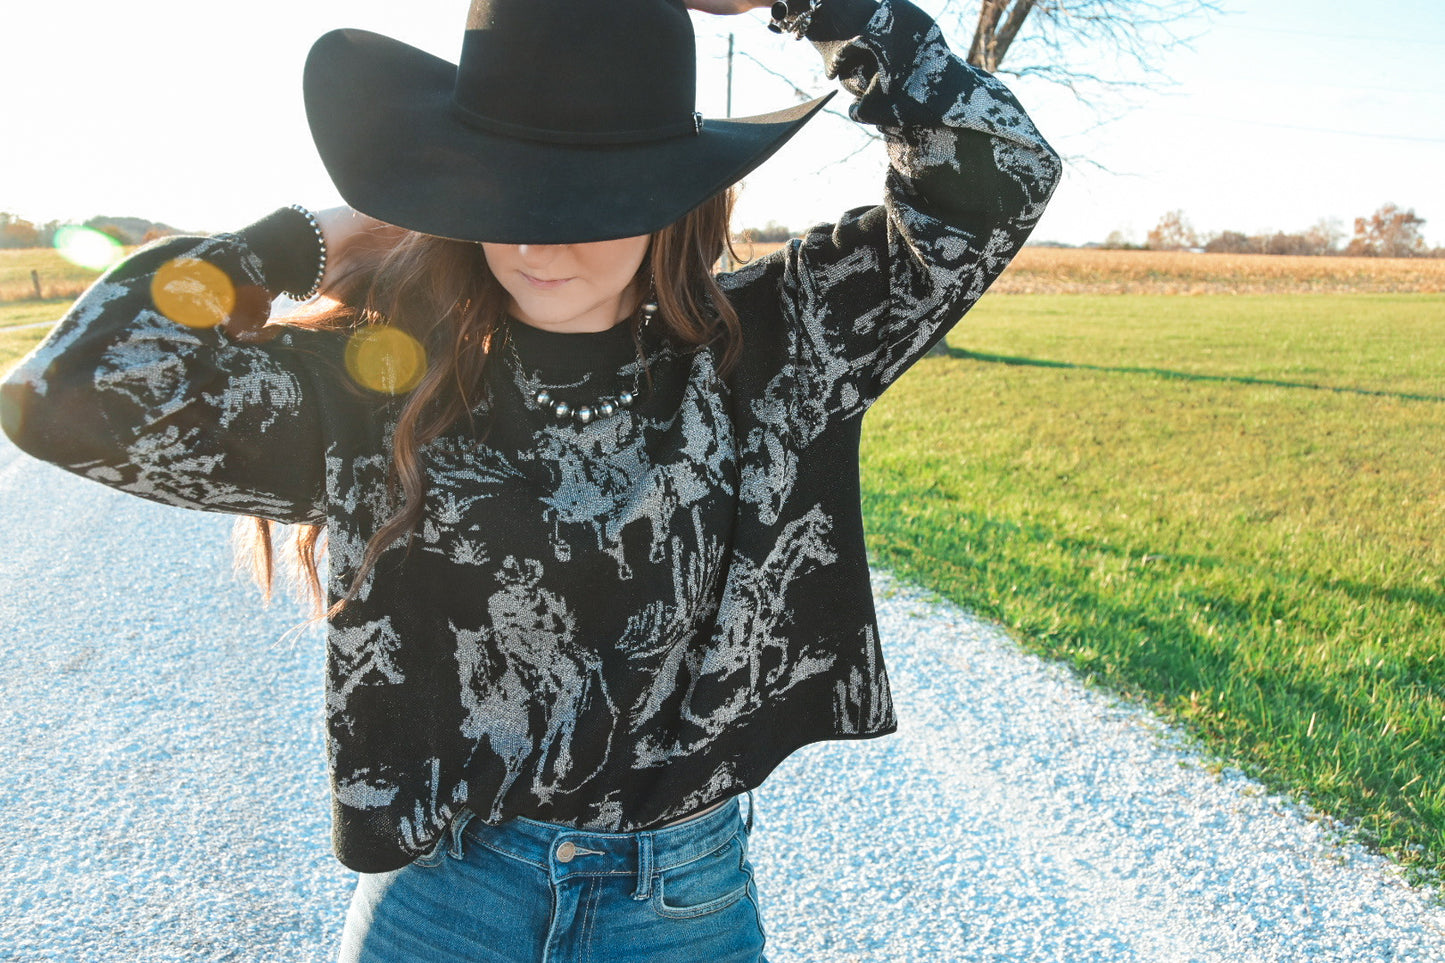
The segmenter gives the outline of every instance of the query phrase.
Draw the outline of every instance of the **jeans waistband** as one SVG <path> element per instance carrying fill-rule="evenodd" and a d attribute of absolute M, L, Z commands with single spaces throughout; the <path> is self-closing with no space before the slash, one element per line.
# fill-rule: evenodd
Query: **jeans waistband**
<path fill-rule="evenodd" d="M 745 825 L 740 812 L 740 796 L 711 812 L 670 827 L 632 833 L 596 832 L 518 817 L 496 826 L 460 816 L 451 831 L 454 852 L 459 854 L 463 840 L 528 863 L 548 874 L 555 883 L 571 877 L 625 875 L 637 875 L 637 888 L 633 895 L 638 900 L 650 898 L 653 874 L 689 863 L 718 850 L 740 832 L 751 833 L 754 803 L 752 793 L 748 792 L 749 810 Z"/>

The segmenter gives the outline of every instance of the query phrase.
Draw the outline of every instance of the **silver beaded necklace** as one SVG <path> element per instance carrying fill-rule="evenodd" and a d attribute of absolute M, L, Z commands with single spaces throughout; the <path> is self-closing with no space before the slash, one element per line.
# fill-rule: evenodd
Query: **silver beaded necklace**
<path fill-rule="evenodd" d="M 611 417 L 631 408 L 640 394 L 640 364 L 633 375 L 632 389 L 621 391 L 614 395 L 599 398 L 587 404 L 571 404 L 553 394 L 557 389 L 541 388 L 532 395 L 530 400 L 536 409 L 548 412 L 560 422 L 572 421 L 580 425 L 586 425 L 594 421 Z M 640 306 L 641 327 L 646 328 L 659 308 L 655 302 L 649 301 Z M 507 347 L 512 363 L 519 372 L 525 368 L 510 335 L 510 326 L 507 333 Z"/>

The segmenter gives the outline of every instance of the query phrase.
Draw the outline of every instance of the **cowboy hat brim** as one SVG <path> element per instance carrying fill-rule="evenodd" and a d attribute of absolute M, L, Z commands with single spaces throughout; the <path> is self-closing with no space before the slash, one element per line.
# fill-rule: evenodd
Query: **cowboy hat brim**
<path fill-rule="evenodd" d="M 547 244 L 580 243 L 649 234 L 666 226 L 762 164 L 826 103 L 832 94 L 784 110 L 747 118 L 705 120 L 699 132 L 639 143 L 597 145 L 542 142 L 479 129 L 459 119 L 452 101 L 458 66 L 402 42 L 365 30 L 343 29 L 324 34 L 312 47 L 302 80 L 308 120 L 318 152 L 336 188 L 351 207 L 379 220 L 425 234 L 470 241 Z"/>

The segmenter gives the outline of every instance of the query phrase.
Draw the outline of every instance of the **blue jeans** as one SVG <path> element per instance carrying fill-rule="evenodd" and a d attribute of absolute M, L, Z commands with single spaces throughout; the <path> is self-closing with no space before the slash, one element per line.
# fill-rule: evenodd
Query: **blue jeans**
<path fill-rule="evenodd" d="M 752 827 L 751 804 L 745 825 L 738 800 L 730 800 L 717 810 L 671 827 L 640 833 L 594 833 L 520 817 L 493 827 L 461 814 L 435 849 L 406 867 L 390 873 L 360 875 L 342 936 L 340 963 L 461 963 L 762 963 L 765 940 L 747 846 Z"/>

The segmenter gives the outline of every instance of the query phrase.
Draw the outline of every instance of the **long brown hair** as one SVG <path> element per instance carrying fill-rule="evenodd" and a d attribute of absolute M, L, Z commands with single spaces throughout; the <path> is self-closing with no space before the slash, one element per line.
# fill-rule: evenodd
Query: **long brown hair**
<path fill-rule="evenodd" d="M 382 553 L 402 536 L 410 540 L 423 513 L 428 484 L 419 451 L 463 417 L 469 417 L 482 389 L 482 379 L 508 310 L 509 296 L 487 267 L 479 244 L 409 233 L 380 258 L 358 264 L 328 292 L 337 305 L 323 312 L 276 323 L 324 329 L 356 329 L 371 325 L 392 325 L 422 344 L 428 365 L 407 396 L 394 429 L 388 484 L 394 497 L 400 491 L 402 505 L 368 540 L 358 569 L 345 593 L 327 610 L 318 570 L 324 525 L 296 525 L 290 544 L 293 580 L 320 615 L 335 616 L 354 596 Z M 687 348 L 716 342 L 723 374 L 735 364 L 742 349 L 739 317 L 712 276 L 713 267 L 729 247 L 729 226 L 733 197 L 731 190 L 720 193 L 653 235 L 633 286 L 645 295 L 649 279 L 658 305 L 657 318 L 673 341 Z M 247 517 L 236 527 L 237 562 L 249 569 L 268 600 L 273 582 L 277 522 Z"/>

